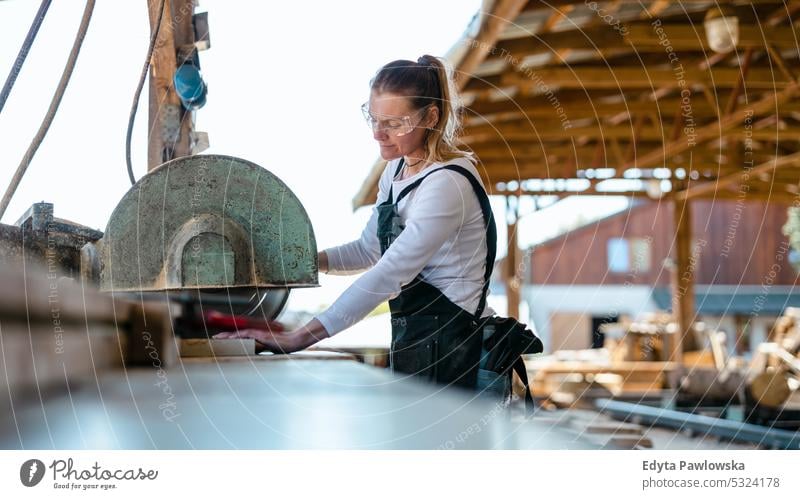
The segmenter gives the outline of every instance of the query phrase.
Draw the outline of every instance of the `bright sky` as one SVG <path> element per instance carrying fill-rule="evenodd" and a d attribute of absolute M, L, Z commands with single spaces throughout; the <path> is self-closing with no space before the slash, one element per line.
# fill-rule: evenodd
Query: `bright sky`
<path fill-rule="evenodd" d="M 227 154 L 253 161 L 277 175 L 295 192 L 309 213 L 320 249 L 356 239 L 369 215 L 369 208 L 352 213 L 351 200 L 379 153 L 358 108 L 368 97 L 368 82 L 381 65 L 398 58 L 415 59 L 424 53 L 443 56 L 458 40 L 481 5 L 480 0 L 427 0 L 336 2 L 242 2 L 203 0 L 199 9 L 208 11 L 212 49 L 200 53 L 201 65 L 209 89 L 208 104 L 197 112 L 196 130 L 209 132 L 211 147 L 206 153 Z M 34 201 L 54 202 L 55 215 L 104 231 L 108 217 L 130 185 L 126 174 L 124 142 L 129 109 L 149 39 L 146 0 L 99 0 L 78 63 L 56 119 L 1 221 L 11 225 Z M 84 0 L 54 1 L 0 118 L 0 187 L 4 191 L 48 107 L 70 49 L 84 8 Z M 573 201 L 558 204 L 546 217 L 537 214 L 521 221 L 519 240 L 522 247 L 552 235 L 580 213 L 601 216 L 624 206 L 624 202 Z M 7 76 L 40 2 L 32 0 L 0 0 L 0 79 Z M 293 291 L 289 307 L 312 310 L 331 302 L 355 278 L 320 276 L 321 289 Z M 137 178 L 146 172 L 147 97 L 145 88 L 137 117 L 133 143 L 134 168 Z M 498 254 L 504 254 L 505 227 L 500 224 Z M 502 199 L 493 200 L 500 221 Z"/>

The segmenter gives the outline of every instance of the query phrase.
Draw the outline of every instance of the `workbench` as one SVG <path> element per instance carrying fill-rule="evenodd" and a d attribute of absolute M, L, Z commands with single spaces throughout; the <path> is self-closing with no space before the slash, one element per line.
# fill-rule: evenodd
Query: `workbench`
<path fill-rule="evenodd" d="M 347 359 L 321 358 L 315 354 L 285 355 L 262 354 L 254 357 L 230 359 L 184 359 L 164 372 L 146 366 L 108 372 L 97 380 L 57 393 L 34 394 L 25 402 L 15 399 L 13 409 L 0 418 L 0 449 L 478 449 L 586 449 L 598 446 L 557 425 L 512 417 L 493 400 L 484 399 L 456 389 L 430 385 Z"/>

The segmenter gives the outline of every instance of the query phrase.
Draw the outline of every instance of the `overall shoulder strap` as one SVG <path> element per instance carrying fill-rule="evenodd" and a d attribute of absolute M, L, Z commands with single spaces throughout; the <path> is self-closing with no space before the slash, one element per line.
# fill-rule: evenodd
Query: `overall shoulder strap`
<path fill-rule="evenodd" d="M 484 277 L 484 284 L 478 307 L 475 314 L 476 321 L 479 321 L 484 310 L 492 273 L 496 256 L 497 235 L 496 230 L 496 226 L 488 196 L 485 190 L 472 173 L 464 167 L 457 165 L 446 165 L 428 173 L 402 190 L 397 199 L 397 203 L 415 188 L 430 175 L 441 170 L 449 170 L 459 173 L 468 179 L 478 199 L 481 208 L 486 229 L 487 250 L 486 267 Z"/>
<path fill-rule="evenodd" d="M 483 187 L 473 174 L 463 167 L 458 165 L 446 165 L 441 169 L 446 169 L 460 173 L 468 179 L 474 190 L 478 198 L 481 208 L 486 229 L 487 252 L 485 273 L 484 274 L 484 284 L 479 303 L 475 316 L 477 321 L 480 321 L 483 312 L 485 308 L 487 296 L 496 256 L 497 235 L 495 222 L 488 195 Z"/>
<path fill-rule="evenodd" d="M 404 157 L 401 157 L 401 158 L 396 169 L 393 177 L 392 178 L 396 177 L 398 175 L 404 164 Z"/>
<path fill-rule="evenodd" d="M 390 188 L 388 194 L 387 201 L 392 202 L 393 188 L 393 183 L 394 178 L 398 175 L 404 164 L 404 157 L 401 157 L 401 158 L 396 169 L 392 178 L 390 181 Z"/>

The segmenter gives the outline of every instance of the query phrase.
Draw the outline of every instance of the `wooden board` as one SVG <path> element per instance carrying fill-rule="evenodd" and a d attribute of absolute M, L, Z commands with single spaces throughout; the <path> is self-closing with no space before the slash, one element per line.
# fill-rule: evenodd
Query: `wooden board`
<path fill-rule="evenodd" d="M 0 388 L 0 412 L 25 401 L 38 401 L 39 394 L 68 389 L 83 383 L 90 383 L 105 373 L 121 369 L 126 349 L 127 335 L 118 333 L 114 326 L 94 326 L 88 331 L 86 327 L 69 324 L 60 325 L 57 329 L 47 324 L 29 324 L 11 321 L 0 321 Z"/>
<path fill-rule="evenodd" d="M 591 317 L 586 313 L 555 312 L 550 315 L 551 347 L 551 351 L 562 350 L 580 350 L 590 348 L 592 338 Z"/>
<path fill-rule="evenodd" d="M 341 361 L 355 361 L 359 360 L 355 355 L 342 352 L 319 351 L 313 350 L 305 350 L 298 352 L 294 352 L 290 354 L 275 354 L 268 352 L 264 352 L 251 356 L 240 355 L 211 357 L 207 356 L 193 357 L 182 357 L 181 362 L 185 364 L 199 364 L 211 362 L 216 363 L 259 362 L 305 361 L 310 360 Z"/>
<path fill-rule="evenodd" d="M 0 318 L 16 318 L 26 320 L 34 320 L 87 323 L 87 321 L 111 323 L 124 322 L 127 318 L 128 307 L 122 307 L 107 294 L 103 294 L 95 288 L 60 275 L 60 271 L 48 273 L 45 268 L 33 268 L 23 273 L 20 269 L 0 268 L 0 309 Z"/>
<path fill-rule="evenodd" d="M 213 357 L 236 356 L 255 356 L 255 340 L 250 338 L 243 339 L 237 338 L 231 339 L 179 339 L 179 355 L 182 357 Z"/>
<path fill-rule="evenodd" d="M 534 396 L 544 397 L 557 390 L 563 383 L 564 376 L 574 374 L 586 376 L 604 373 L 614 374 L 620 376 L 622 381 L 620 389 L 623 395 L 627 392 L 658 392 L 662 390 L 670 375 L 676 368 L 676 364 L 665 362 L 622 362 L 605 365 L 600 365 L 581 362 L 554 362 L 547 364 L 539 364 L 532 368 L 528 367 L 528 375 L 532 382 Z"/>

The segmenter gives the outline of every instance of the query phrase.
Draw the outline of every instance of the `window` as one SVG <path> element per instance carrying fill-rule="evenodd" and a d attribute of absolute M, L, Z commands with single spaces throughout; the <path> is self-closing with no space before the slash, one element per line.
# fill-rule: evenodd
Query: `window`
<path fill-rule="evenodd" d="M 607 246 L 608 264 L 608 268 L 610 272 L 615 272 L 619 273 L 628 272 L 630 268 L 628 263 L 630 262 L 628 241 L 621 238 L 613 238 L 608 240 Z"/>
<path fill-rule="evenodd" d="M 631 239 L 632 255 L 631 263 L 633 272 L 638 273 L 647 272 L 650 270 L 651 252 L 651 247 L 650 240 L 642 238 Z"/>
<path fill-rule="evenodd" d="M 644 238 L 633 238 L 629 239 L 619 238 L 610 238 L 607 243 L 607 248 L 608 268 L 610 272 L 621 273 L 640 273 L 649 271 L 651 264 L 651 243 L 650 239 Z"/>
<path fill-rule="evenodd" d="M 797 271 L 800 272 L 800 252 L 795 249 L 789 249 L 788 260 Z"/>

